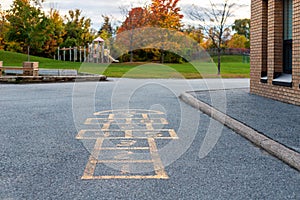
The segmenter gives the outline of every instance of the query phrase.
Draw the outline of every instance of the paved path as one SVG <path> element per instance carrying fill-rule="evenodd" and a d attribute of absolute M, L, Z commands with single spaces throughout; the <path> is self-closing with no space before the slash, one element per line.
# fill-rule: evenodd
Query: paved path
<path fill-rule="evenodd" d="M 300 120 L 299 116 L 300 110 L 300 106 L 297 106 L 273 100 L 256 95 L 252 95 L 249 93 L 249 89 L 234 89 L 230 90 L 226 90 L 226 109 L 225 113 L 234 118 L 237 119 L 259 131 L 269 137 L 300 153 L 300 135 L 296 133 L 300 133 Z M 206 103 L 211 105 L 210 96 L 213 95 L 218 95 L 219 91 L 213 91 L 209 92 L 205 91 L 200 91 L 193 94 L 198 99 Z"/>
<path fill-rule="evenodd" d="M 233 199 L 297 199 L 300 195 L 299 188 L 300 176 L 298 172 L 253 145 L 245 139 L 219 124 L 205 115 L 185 104 L 178 99 L 179 94 L 187 90 L 214 89 L 223 88 L 214 80 L 210 80 L 206 83 L 202 80 L 150 80 L 116 79 L 110 82 L 92 83 L 80 83 L 21 85 L 0 85 L 0 131 L 1 156 L 0 167 L 0 199 Z M 224 84 L 226 88 L 248 87 L 250 81 L 246 79 L 228 80 Z M 121 108 L 127 110 L 119 112 Z"/>
<path fill-rule="evenodd" d="M 259 147 L 265 150 L 269 153 L 280 159 L 289 165 L 300 171 L 300 154 L 297 150 L 299 145 L 299 135 L 297 134 L 300 130 L 298 116 L 299 111 L 298 106 L 289 105 L 254 95 L 250 95 L 248 90 L 244 89 L 231 89 L 229 90 L 223 90 L 192 92 L 185 92 L 180 95 L 180 99 L 216 120 L 227 127 L 244 137 Z M 275 111 L 282 110 L 281 113 Z M 268 127 L 268 129 L 264 129 L 264 127 Z M 295 144 L 295 146 L 291 146 L 291 144 Z M 224 95 L 224 99 L 220 101 L 221 100 Z"/>

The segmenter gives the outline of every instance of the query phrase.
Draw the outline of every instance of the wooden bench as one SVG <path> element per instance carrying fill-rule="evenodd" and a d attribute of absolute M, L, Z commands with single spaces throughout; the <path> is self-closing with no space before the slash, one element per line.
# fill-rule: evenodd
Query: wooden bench
<path fill-rule="evenodd" d="M 38 76 L 38 70 L 39 72 L 38 66 L 38 64 L 36 68 L 36 64 L 28 63 L 30 62 L 25 62 L 23 63 L 23 67 L 12 67 L 6 66 L 8 67 L 3 67 L 3 63 L 4 62 L 0 61 L 0 75 L 1 77 L 4 71 L 4 74 L 6 70 L 18 70 L 23 71 L 22 75 L 25 76 Z M 29 66 L 31 67 L 28 67 Z"/>

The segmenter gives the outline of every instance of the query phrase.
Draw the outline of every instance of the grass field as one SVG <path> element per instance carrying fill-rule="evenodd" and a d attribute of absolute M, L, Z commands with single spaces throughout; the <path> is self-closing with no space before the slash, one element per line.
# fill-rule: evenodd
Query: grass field
<path fill-rule="evenodd" d="M 140 78 L 204 78 L 211 78 L 218 77 L 215 63 L 211 62 L 204 62 L 176 64 L 164 64 L 164 65 L 153 63 L 123 63 L 101 64 L 82 63 L 58 61 L 51 59 L 31 56 L 29 60 L 39 62 L 40 68 L 55 69 L 75 69 L 80 72 L 84 72 L 98 74 L 103 74 L 109 77 L 117 77 Z M 250 68 L 249 63 L 242 63 L 242 56 L 222 56 L 221 73 L 221 77 L 226 78 L 249 78 Z M 0 51 L 0 61 L 3 61 L 3 66 L 21 66 L 23 61 L 27 61 L 27 56 L 28 55 L 4 51 Z M 214 62 L 217 59 L 213 58 Z"/>

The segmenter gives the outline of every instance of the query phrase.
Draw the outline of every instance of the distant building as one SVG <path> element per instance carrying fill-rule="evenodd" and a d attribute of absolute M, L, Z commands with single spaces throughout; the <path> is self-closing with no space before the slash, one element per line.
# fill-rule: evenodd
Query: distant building
<path fill-rule="evenodd" d="M 251 75 L 250 87 L 251 93 L 293 104 L 300 105 L 300 0 L 252 0 L 251 11 Z"/>

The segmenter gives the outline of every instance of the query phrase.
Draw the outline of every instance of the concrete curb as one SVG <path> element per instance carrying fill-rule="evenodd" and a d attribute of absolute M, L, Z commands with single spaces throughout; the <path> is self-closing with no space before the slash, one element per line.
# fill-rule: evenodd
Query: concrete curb
<path fill-rule="evenodd" d="M 94 81 L 106 81 L 107 79 L 107 77 L 103 75 L 92 76 L 88 76 L 84 75 L 86 76 L 4 76 L 0 77 L 0 83 L 44 83 L 48 83 L 67 82 L 73 82 Z"/>
<path fill-rule="evenodd" d="M 182 93 L 179 97 L 182 101 L 201 111 L 234 131 L 247 139 L 259 147 L 278 158 L 292 167 L 300 171 L 300 154 L 294 151 L 262 134 L 250 127 L 223 113 L 209 105 L 197 99 L 191 95 L 187 93 Z"/>

